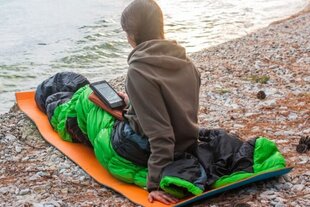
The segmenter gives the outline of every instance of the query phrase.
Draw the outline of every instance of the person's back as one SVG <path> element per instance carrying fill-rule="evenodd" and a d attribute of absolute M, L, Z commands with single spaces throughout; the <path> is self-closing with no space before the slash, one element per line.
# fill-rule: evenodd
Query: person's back
<path fill-rule="evenodd" d="M 176 154 L 180 154 L 185 152 L 197 142 L 198 132 L 197 115 L 198 111 L 200 79 L 199 74 L 192 63 L 186 56 L 185 49 L 173 41 L 164 40 L 163 19 L 163 15 L 159 6 L 152 0 L 135 0 L 126 8 L 122 14 L 121 23 L 123 29 L 127 35 L 128 42 L 134 49 L 130 54 L 128 58 L 129 68 L 126 81 L 126 90 L 130 100 L 130 104 L 125 114 L 126 118 L 135 132 L 148 138 L 151 153 L 148 162 L 148 178 L 147 187 L 150 193 L 149 196 L 149 201 L 158 200 L 167 204 L 176 202 L 178 200 L 159 190 L 159 184 L 161 171 L 174 160 Z"/>
<path fill-rule="evenodd" d="M 185 49 L 179 45 L 175 41 L 161 40 L 152 40 L 140 44 L 135 48 L 129 56 L 129 67 L 126 84 L 126 89 L 130 97 L 131 102 L 134 107 L 130 107 L 125 115 L 129 121 L 133 129 L 140 134 L 147 134 L 149 138 L 163 135 L 168 136 L 170 135 L 175 137 L 175 144 L 174 151 L 176 154 L 185 152 L 197 141 L 198 131 L 197 118 L 199 99 L 199 91 L 200 79 L 199 74 L 192 62 L 186 57 Z M 137 121 L 134 109 L 139 111 L 141 115 Z M 170 146 L 162 146 L 167 148 Z"/>

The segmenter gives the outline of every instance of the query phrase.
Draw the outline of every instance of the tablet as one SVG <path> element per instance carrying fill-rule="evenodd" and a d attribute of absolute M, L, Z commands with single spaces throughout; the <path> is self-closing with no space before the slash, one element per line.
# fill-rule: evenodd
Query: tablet
<path fill-rule="evenodd" d="M 91 88 L 101 101 L 102 101 L 106 104 L 111 108 L 117 108 L 123 106 L 125 104 L 123 100 L 117 93 L 108 83 L 108 82 L 104 80 L 105 81 L 101 81 L 90 84 L 90 86 Z"/>

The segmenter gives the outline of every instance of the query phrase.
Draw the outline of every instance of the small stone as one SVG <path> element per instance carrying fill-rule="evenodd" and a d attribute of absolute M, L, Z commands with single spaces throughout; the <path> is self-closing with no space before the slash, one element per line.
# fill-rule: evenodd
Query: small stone
<path fill-rule="evenodd" d="M 18 154 L 19 153 L 22 151 L 22 147 L 18 146 L 15 146 L 15 150 Z"/>
<path fill-rule="evenodd" d="M 269 191 L 265 191 L 264 194 L 269 195 L 273 195 L 274 193 L 274 191 L 268 190 Z"/>
<path fill-rule="evenodd" d="M 13 141 L 17 139 L 16 138 L 14 135 L 10 134 L 6 134 L 5 139 L 9 141 Z"/>
<path fill-rule="evenodd" d="M 58 207 L 63 206 L 63 203 L 61 201 L 57 201 L 51 200 L 52 201 L 48 201 L 48 202 L 43 204 L 44 207 Z"/>
<path fill-rule="evenodd" d="M 257 189 L 249 188 L 247 191 L 248 193 L 253 194 L 257 193 Z"/>
<path fill-rule="evenodd" d="M 266 195 L 265 197 L 270 200 L 272 200 L 276 198 L 278 196 L 274 194 L 270 194 L 272 195 Z"/>
<path fill-rule="evenodd" d="M 283 176 L 282 176 L 287 183 L 285 183 L 285 185 L 288 184 L 293 185 L 290 183 L 292 179 L 290 176 L 286 175 L 285 175 Z"/>
<path fill-rule="evenodd" d="M 234 124 L 233 127 L 236 128 L 243 128 L 245 126 L 241 124 Z"/>
<path fill-rule="evenodd" d="M 278 103 L 275 102 L 277 101 L 272 99 L 271 100 L 267 100 L 263 102 L 262 106 L 274 106 Z"/>
<path fill-rule="evenodd" d="M 22 158 L 21 161 L 28 161 L 30 159 L 28 158 L 30 157 L 26 156 Z"/>
<path fill-rule="evenodd" d="M 53 154 L 52 154 L 49 159 L 52 161 L 55 161 L 57 159 L 57 155 Z"/>
<path fill-rule="evenodd" d="M 299 178 L 297 177 L 295 177 L 292 181 L 293 184 L 299 184 Z"/>
<path fill-rule="evenodd" d="M 71 177 L 72 176 L 72 172 L 70 171 L 68 172 L 67 172 L 62 173 L 66 176 Z"/>
<path fill-rule="evenodd" d="M 59 174 L 63 174 L 66 170 L 67 169 L 61 169 L 59 172 Z"/>
<path fill-rule="evenodd" d="M 231 105 L 230 103 L 230 107 L 233 109 L 238 109 L 240 106 L 237 104 L 232 103 Z"/>
<path fill-rule="evenodd" d="M 288 118 L 290 121 L 295 120 L 296 120 L 298 116 L 297 115 L 296 113 L 290 113 L 288 117 Z"/>
<path fill-rule="evenodd" d="M 9 188 L 7 187 L 1 187 L 0 190 L 0 194 L 4 194 L 3 195 L 7 193 Z"/>
<path fill-rule="evenodd" d="M 19 191 L 18 187 L 15 191 L 15 194 L 18 195 L 20 191 Z"/>
<path fill-rule="evenodd" d="M 46 172 L 40 171 L 36 173 L 36 175 L 42 177 L 50 175 Z"/>
<path fill-rule="evenodd" d="M 57 170 L 59 168 L 55 165 L 53 164 L 51 165 L 50 165 L 49 169 L 52 170 Z"/>
<path fill-rule="evenodd" d="M 286 140 L 276 140 L 277 145 L 278 144 L 283 143 L 281 144 L 285 143 L 288 143 L 290 141 Z M 276 133 L 275 132 L 275 134 L 276 134 Z"/>
<path fill-rule="evenodd" d="M 260 130 L 261 129 L 257 126 L 256 126 L 252 128 L 252 131 L 255 132 L 259 132 Z"/>
<path fill-rule="evenodd" d="M 278 197 L 274 200 L 280 203 L 285 203 L 287 200 L 280 197 Z"/>
<path fill-rule="evenodd" d="M 275 204 L 275 207 L 287 207 L 281 202 L 279 202 Z"/>
<path fill-rule="evenodd" d="M 277 190 L 281 190 L 283 188 L 283 184 L 276 184 L 275 187 Z"/>
<path fill-rule="evenodd" d="M 294 185 L 292 189 L 294 191 L 295 191 L 299 192 L 303 190 L 305 186 L 302 184 L 297 184 L 299 185 Z"/>
<path fill-rule="evenodd" d="M 284 131 L 283 134 L 284 136 L 288 136 L 296 134 L 294 133 L 296 132 L 289 130 L 291 131 Z"/>
<path fill-rule="evenodd" d="M 45 190 L 44 189 L 43 190 L 41 186 L 35 186 L 34 188 L 33 186 L 33 191 L 35 191 L 37 193 L 41 193 Z"/>
<path fill-rule="evenodd" d="M 30 193 L 30 189 L 23 189 L 19 191 L 19 195 L 25 195 Z"/>
<path fill-rule="evenodd" d="M 292 201 L 294 202 L 291 202 L 291 205 L 295 207 L 296 206 L 298 206 L 296 201 Z"/>
<path fill-rule="evenodd" d="M 37 174 L 33 175 L 29 178 L 29 181 L 33 181 L 38 179 L 38 178 Z"/>
<path fill-rule="evenodd" d="M 298 158 L 302 161 L 298 162 L 298 164 L 304 164 L 308 163 L 309 159 L 309 157 L 307 156 L 301 156 Z"/>
<path fill-rule="evenodd" d="M 68 193 L 68 189 L 66 188 L 62 189 L 61 188 L 61 192 L 64 194 L 67 194 Z"/>

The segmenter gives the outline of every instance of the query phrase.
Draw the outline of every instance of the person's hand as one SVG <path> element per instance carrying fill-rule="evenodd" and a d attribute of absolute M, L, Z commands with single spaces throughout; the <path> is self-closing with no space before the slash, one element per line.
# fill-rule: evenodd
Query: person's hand
<path fill-rule="evenodd" d="M 118 92 L 118 95 L 122 98 L 126 105 L 128 105 L 129 101 L 129 99 L 127 94 L 122 92 Z"/>
<path fill-rule="evenodd" d="M 156 200 L 163 203 L 168 205 L 170 204 L 174 204 L 178 202 L 179 200 L 171 195 L 163 191 L 153 191 L 149 193 L 148 198 L 149 202 L 153 203 Z"/>

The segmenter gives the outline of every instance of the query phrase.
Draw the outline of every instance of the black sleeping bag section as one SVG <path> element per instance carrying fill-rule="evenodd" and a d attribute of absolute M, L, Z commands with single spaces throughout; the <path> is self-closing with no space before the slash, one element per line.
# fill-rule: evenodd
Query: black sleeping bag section
<path fill-rule="evenodd" d="M 168 175 L 178 177 L 193 183 L 199 180 L 204 180 L 204 187 L 210 186 L 219 178 L 225 175 L 228 175 L 238 171 L 253 172 L 253 153 L 255 145 L 255 139 L 245 142 L 239 139 L 236 135 L 227 133 L 225 130 L 219 129 L 210 130 L 202 128 L 199 132 L 199 140 L 196 149 L 191 152 L 180 155 L 175 155 L 175 160 L 163 170 L 162 177 Z M 128 123 L 124 122 L 116 122 L 112 137 L 112 145 L 114 149 L 118 154 L 126 159 L 131 161 L 137 165 L 143 166 L 147 167 L 147 161 L 150 154 L 150 149 L 148 141 L 146 137 L 141 137 L 133 131 Z M 205 178 L 200 177 L 205 174 Z"/>
<path fill-rule="evenodd" d="M 208 178 L 204 169 L 197 158 L 191 154 L 187 153 L 185 153 L 179 157 L 175 157 L 175 160 L 164 169 L 161 177 L 169 176 L 172 177 L 176 177 L 187 181 L 193 184 L 201 189 L 205 189 L 205 185 L 207 181 Z"/>
<path fill-rule="evenodd" d="M 63 103 L 69 101 L 75 92 L 82 87 L 90 83 L 84 76 L 79 74 L 71 72 L 61 72 L 63 73 L 58 73 L 39 84 L 36 90 L 35 101 L 40 110 L 47 114 L 48 118 L 50 120 L 56 107 Z"/>
<path fill-rule="evenodd" d="M 196 152 L 195 154 L 206 171 L 208 179 L 206 185 L 210 186 L 219 178 L 225 175 L 228 175 L 238 171 L 253 172 L 252 165 L 253 167 L 253 153 L 255 145 L 255 139 L 250 140 L 245 142 L 240 140 L 236 135 L 227 133 L 225 130 L 219 129 L 214 129 L 210 130 L 206 129 L 200 129 L 199 136 L 199 141 Z"/>
<path fill-rule="evenodd" d="M 111 141 L 113 149 L 121 156 L 130 161 L 138 165 L 145 167 L 147 166 L 148 159 L 150 155 L 150 146 L 147 137 L 143 137 L 134 132 L 133 130 L 127 122 L 123 122 L 117 121 L 116 120 L 114 129 L 112 135 Z"/>

